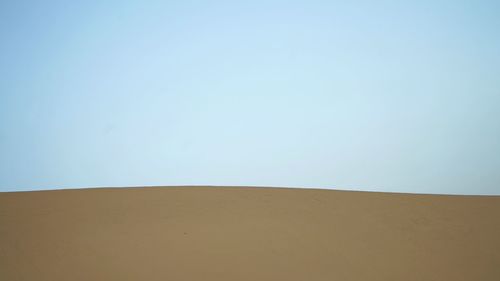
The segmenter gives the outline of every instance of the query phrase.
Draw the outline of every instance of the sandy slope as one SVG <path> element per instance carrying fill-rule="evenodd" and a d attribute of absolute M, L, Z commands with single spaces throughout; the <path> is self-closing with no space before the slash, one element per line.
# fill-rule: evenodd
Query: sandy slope
<path fill-rule="evenodd" d="M 291 189 L 183 187 L 179 188 L 142 188 L 73 190 L 9 193 L 0 193 L 0 280 L 66 280 L 206 280 L 210 281 L 241 280 L 357 280 L 434 280 L 438 281 L 453 280 L 500 280 L 500 197 L 415 195 L 319 190 Z"/>

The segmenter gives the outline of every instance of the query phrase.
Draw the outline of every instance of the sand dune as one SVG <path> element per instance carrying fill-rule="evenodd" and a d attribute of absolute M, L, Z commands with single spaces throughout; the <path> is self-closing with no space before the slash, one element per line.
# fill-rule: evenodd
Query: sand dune
<path fill-rule="evenodd" d="M 453 280 L 500 280 L 500 196 L 464 196 L 420 195 L 300 189 L 205 187 L 157 187 L 152 188 L 96 189 L 0 193 L 0 280 L 12 281 L 23 280 L 51 281 L 66 280 L 215 280 L 287 280 L 357 280 L 434 280 L 438 281 Z"/>

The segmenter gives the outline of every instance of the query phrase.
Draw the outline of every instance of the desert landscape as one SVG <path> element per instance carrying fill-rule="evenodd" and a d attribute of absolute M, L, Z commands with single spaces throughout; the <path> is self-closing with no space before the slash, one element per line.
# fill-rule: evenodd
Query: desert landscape
<path fill-rule="evenodd" d="M 239 187 L 185 187 L 106 188 L 0 193 L 0 280 L 18 281 L 25 280 L 49 281 L 68 280 L 205 280 L 209 281 L 258 280 L 329 280 L 357 281 L 370 280 L 454 280 L 500 280 L 500 196 L 427 195 L 306 189 Z"/>

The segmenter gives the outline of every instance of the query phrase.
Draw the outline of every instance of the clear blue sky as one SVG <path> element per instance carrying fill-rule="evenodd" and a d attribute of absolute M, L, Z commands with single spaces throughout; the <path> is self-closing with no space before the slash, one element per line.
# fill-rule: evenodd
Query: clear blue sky
<path fill-rule="evenodd" d="M 251 0 L 240 1 L 1 1 L 0 11 L 0 191 L 111 186 L 164 185 L 245 185 L 311 187 L 428 193 L 500 194 L 500 1 L 310 1 Z"/>

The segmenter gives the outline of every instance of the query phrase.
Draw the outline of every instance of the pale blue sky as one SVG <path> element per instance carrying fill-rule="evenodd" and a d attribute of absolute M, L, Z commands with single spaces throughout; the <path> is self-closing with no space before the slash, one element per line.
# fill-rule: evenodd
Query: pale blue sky
<path fill-rule="evenodd" d="M 0 191 L 111 186 L 164 185 L 243 185 L 311 187 L 428 193 L 500 194 L 500 1 L 291 1 L 253 0 L 240 1 L 1 1 L 0 11 Z"/>

